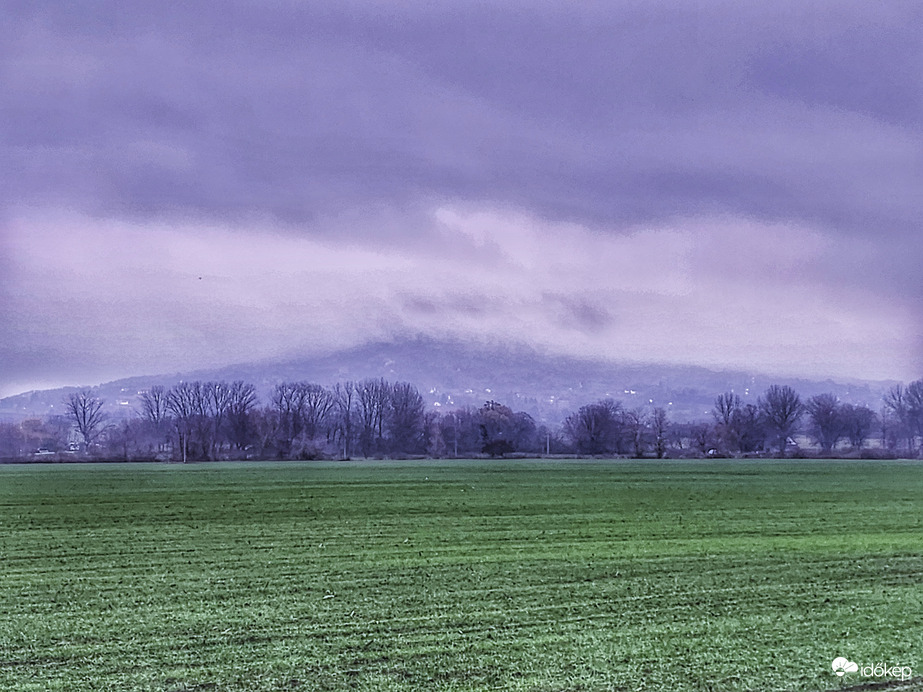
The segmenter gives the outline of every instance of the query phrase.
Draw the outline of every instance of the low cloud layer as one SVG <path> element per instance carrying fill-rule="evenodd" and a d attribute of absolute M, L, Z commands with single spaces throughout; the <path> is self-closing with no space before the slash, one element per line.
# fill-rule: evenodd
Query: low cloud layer
<path fill-rule="evenodd" d="M 0 191 L 1 394 L 44 383 L 74 383 L 335 348 L 411 334 L 507 339 L 564 353 L 752 368 L 797 375 L 917 378 L 923 341 L 920 221 L 923 217 L 923 89 L 919 76 L 923 53 L 917 34 L 923 15 L 918 3 L 781 3 L 761 8 L 720 4 L 505 3 L 500 6 L 357 2 L 329 6 L 210 1 L 167 9 L 145 3 L 31 3 L 14 3 L 2 31 L 0 164 L 8 174 Z"/>

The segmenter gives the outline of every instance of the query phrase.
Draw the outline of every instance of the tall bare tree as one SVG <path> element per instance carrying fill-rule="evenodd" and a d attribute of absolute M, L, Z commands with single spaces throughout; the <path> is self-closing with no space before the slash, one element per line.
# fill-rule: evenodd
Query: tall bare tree
<path fill-rule="evenodd" d="M 254 385 L 238 380 L 231 384 L 227 415 L 228 419 L 229 437 L 233 445 L 239 450 L 243 450 L 251 441 L 255 433 L 255 425 L 252 419 L 252 414 L 258 404 L 258 399 Z"/>
<path fill-rule="evenodd" d="M 171 436 L 170 425 L 170 409 L 168 399 L 168 391 L 163 385 L 155 385 L 140 394 L 140 416 L 147 430 L 137 431 L 141 437 L 146 433 L 152 436 L 151 443 L 156 445 L 157 451 L 162 451 L 169 445 Z"/>
<path fill-rule="evenodd" d="M 910 454 L 914 454 L 915 450 L 914 440 L 915 436 L 910 402 L 908 400 L 907 392 L 902 384 L 897 384 L 889 389 L 883 398 L 885 411 L 888 415 L 892 434 L 896 437 L 903 439 Z"/>
<path fill-rule="evenodd" d="M 155 385 L 140 394 L 141 408 L 141 418 L 157 426 L 165 422 L 169 414 L 169 409 L 167 401 L 167 392 L 164 386 L 160 385 Z"/>
<path fill-rule="evenodd" d="M 387 423 L 392 450 L 400 454 L 416 454 L 423 452 L 424 411 L 425 407 L 423 399 L 416 387 L 406 382 L 397 382 L 390 387 L 389 406 L 387 414 Z"/>
<path fill-rule="evenodd" d="M 631 446 L 633 455 L 637 458 L 641 458 L 644 456 L 645 442 L 645 433 L 647 417 L 642 408 L 635 408 L 628 410 L 624 410 L 621 416 L 626 436 Z"/>
<path fill-rule="evenodd" d="M 844 421 L 842 413 L 842 407 L 837 397 L 832 392 L 811 397 L 804 406 L 810 418 L 810 433 L 825 454 L 829 454 L 844 434 Z"/>
<path fill-rule="evenodd" d="M 84 447 L 88 451 L 105 428 L 107 417 L 102 410 L 104 403 L 102 399 L 93 395 L 86 389 L 77 393 L 70 394 L 64 401 L 67 415 L 75 424 L 79 433 L 83 439 Z"/>
<path fill-rule="evenodd" d="M 226 426 L 232 399 L 232 386 L 225 381 L 213 382 L 209 381 L 202 385 L 202 402 L 201 406 L 203 418 L 203 446 L 207 457 L 214 459 L 219 458 L 225 436 Z"/>
<path fill-rule="evenodd" d="M 656 407 L 653 411 L 650 420 L 651 429 L 653 433 L 654 443 L 654 450 L 657 458 L 661 459 L 665 457 L 667 446 L 667 435 L 669 427 L 667 412 L 663 407 Z"/>
<path fill-rule="evenodd" d="M 303 382 L 284 382 L 276 385 L 272 393 L 272 404 L 278 417 L 278 443 L 280 454 L 285 457 L 291 456 L 293 452 L 294 441 L 302 434 L 304 427 L 304 417 L 307 393 Z"/>
<path fill-rule="evenodd" d="M 167 405 L 171 414 L 177 436 L 178 446 L 182 462 L 186 463 L 189 456 L 190 441 L 193 425 L 199 409 L 199 382 L 181 382 L 171 387 L 167 394 Z"/>
<path fill-rule="evenodd" d="M 739 451 L 744 454 L 762 451 L 766 442 L 767 432 L 762 415 L 757 405 L 749 403 L 744 405 L 735 413 L 733 425 L 739 446 Z"/>
<path fill-rule="evenodd" d="M 769 432 L 777 444 L 780 454 L 784 457 L 789 438 L 793 435 L 804 412 L 804 407 L 797 392 L 789 386 L 772 385 L 758 402 L 759 409 Z"/>
<path fill-rule="evenodd" d="M 359 442 L 363 456 L 368 456 L 375 451 L 381 451 L 384 431 L 384 424 L 390 404 L 391 390 L 391 385 L 383 379 L 367 379 L 356 384 L 357 417 L 359 426 Z"/>
<path fill-rule="evenodd" d="M 910 428 L 911 436 L 923 438 L 923 379 L 911 382 L 906 388 L 905 393 L 905 399 L 907 411 L 908 424 Z M 921 440 L 920 447 L 923 448 L 923 440 Z"/>
<path fill-rule="evenodd" d="M 731 424 L 735 412 L 740 409 L 741 403 L 739 395 L 729 391 L 718 396 L 715 400 L 713 411 L 713 416 L 716 422 L 726 426 Z"/>
<path fill-rule="evenodd" d="M 739 395 L 729 391 L 721 394 L 715 400 L 712 414 L 715 420 L 719 449 L 724 453 L 734 452 L 740 449 L 740 437 L 737 423 L 740 421 L 741 401 Z"/>
<path fill-rule="evenodd" d="M 344 459 L 349 458 L 352 448 L 355 417 L 356 386 L 354 382 L 348 381 L 344 383 L 337 383 L 332 392 L 337 419 L 335 428 L 337 432 L 338 443 Z"/>
<path fill-rule="evenodd" d="M 875 412 L 863 405 L 843 404 L 841 412 L 844 434 L 853 448 L 857 450 L 861 449 L 871 434 L 876 418 Z"/>
<path fill-rule="evenodd" d="M 442 417 L 437 411 L 427 411 L 424 415 L 424 419 L 423 440 L 426 453 L 429 457 L 436 458 L 444 457 L 446 450 L 445 438 L 443 437 L 440 423 Z"/>
<path fill-rule="evenodd" d="M 304 432 L 310 439 L 314 439 L 326 432 L 330 425 L 331 412 L 334 405 L 334 400 L 331 392 L 320 384 L 306 383 L 304 387 L 304 407 L 303 411 L 304 423 Z"/>

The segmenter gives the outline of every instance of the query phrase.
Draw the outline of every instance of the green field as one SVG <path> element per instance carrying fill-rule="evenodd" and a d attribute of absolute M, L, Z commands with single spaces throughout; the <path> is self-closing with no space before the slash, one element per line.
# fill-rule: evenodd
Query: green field
<path fill-rule="evenodd" d="M 923 464 L 912 462 L 793 462 L 424 461 L 343 463 L 9 465 L 0 467 L 0 690 L 825 690 L 894 680 L 832 675 L 831 660 L 842 655 L 857 663 L 911 666 L 917 687 L 923 684 Z"/>

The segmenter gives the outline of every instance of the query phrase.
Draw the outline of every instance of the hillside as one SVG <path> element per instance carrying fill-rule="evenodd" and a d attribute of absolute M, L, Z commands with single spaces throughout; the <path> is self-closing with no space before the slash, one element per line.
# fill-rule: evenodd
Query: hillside
<path fill-rule="evenodd" d="M 823 392 L 832 392 L 846 402 L 867 404 L 876 411 L 890 382 L 854 381 L 850 382 L 816 381 L 734 371 L 720 371 L 688 366 L 624 363 L 555 356 L 522 347 L 510 348 L 421 339 L 375 344 L 319 356 L 268 362 L 248 363 L 194 372 L 137 376 L 101 384 L 94 388 L 113 416 L 128 416 L 134 409 L 139 392 L 155 384 L 170 385 L 181 380 L 243 380 L 255 384 L 265 404 L 273 385 L 283 381 L 306 380 L 326 385 L 371 377 L 383 377 L 392 381 L 407 381 L 417 386 L 430 405 L 446 410 L 465 405 L 478 406 L 490 398 L 553 424 L 586 403 L 610 396 L 628 407 L 665 406 L 674 421 L 707 418 L 717 393 L 732 390 L 751 403 L 771 384 L 789 384 L 805 398 Z M 13 419 L 62 413 L 62 400 L 75 387 L 29 392 L 0 400 L 0 418 Z"/>

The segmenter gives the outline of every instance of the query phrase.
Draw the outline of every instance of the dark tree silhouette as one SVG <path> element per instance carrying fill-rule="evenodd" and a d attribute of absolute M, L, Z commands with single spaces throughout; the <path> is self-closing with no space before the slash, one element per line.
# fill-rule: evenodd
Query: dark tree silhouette
<path fill-rule="evenodd" d="M 304 423 L 304 434 L 308 439 L 313 440 L 319 436 L 327 433 L 331 426 L 331 413 L 335 403 L 332 393 L 321 385 L 312 383 L 304 383 L 303 411 Z"/>
<path fill-rule="evenodd" d="M 911 382 L 906 388 L 905 393 L 905 398 L 907 413 L 907 420 L 911 435 L 915 437 L 923 437 L 923 379 Z"/>
<path fill-rule="evenodd" d="M 355 414 L 356 386 L 354 382 L 348 381 L 342 384 L 337 382 L 332 393 L 336 415 L 336 435 L 344 459 L 348 459 L 352 449 L 352 443 Z"/>
<path fill-rule="evenodd" d="M 424 451 L 423 433 L 424 429 L 424 411 L 425 407 L 423 399 L 416 387 L 406 382 L 399 382 L 390 386 L 389 406 L 387 424 L 390 434 L 392 450 L 398 453 L 405 453 L 416 454 Z"/>
<path fill-rule="evenodd" d="M 876 414 L 866 406 L 855 406 L 851 404 L 843 404 L 841 412 L 843 427 L 843 433 L 849 441 L 851 446 L 855 449 L 861 449 L 870 435 L 876 420 Z"/>
<path fill-rule="evenodd" d="M 186 463 L 189 457 L 190 437 L 194 421 L 198 411 L 199 383 L 181 382 L 171 387 L 167 394 L 167 405 L 171 413 L 177 435 L 178 446 L 182 462 Z"/>
<path fill-rule="evenodd" d="M 757 452 L 761 452 L 764 448 L 766 437 L 766 427 L 758 407 L 753 404 L 746 404 L 735 413 L 733 425 L 738 442 L 740 452 L 746 454 Z"/>
<path fill-rule="evenodd" d="M 768 431 L 777 444 L 780 453 L 784 458 L 786 448 L 789 438 L 793 435 L 804 412 L 804 407 L 798 394 L 789 386 L 772 385 L 758 402 L 759 408 Z"/>
<path fill-rule="evenodd" d="M 141 417 L 156 426 L 161 425 L 169 415 L 169 409 L 167 401 L 167 392 L 164 386 L 160 385 L 155 385 L 140 394 L 141 408 Z"/>
<path fill-rule="evenodd" d="M 897 437 L 905 440 L 907 449 L 912 455 L 915 451 L 914 434 L 914 429 L 912 418 L 911 406 L 908 400 L 907 393 L 902 383 L 889 388 L 883 399 L 885 411 L 889 415 L 892 422 L 892 433 Z"/>
<path fill-rule="evenodd" d="M 359 428 L 359 444 L 363 455 L 369 457 L 372 453 L 382 451 L 385 423 L 391 402 L 391 385 L 382 378 L 376 379 L 370 378 L 356 384 L 356 405 Z"/>
<path fill-rule="evenodd" d="M 626 436 L 631 445 L 633 455 L 637 458 L 643 458 L 645 450 L 645 432 L 647 421 L 647 416 L 642 408 L 638 408 L 622 411 L 621 419 Z"/>
<path fill-rule="evenodd" d="M 229 437 L 233 445 L 239 450 L 245 449 L 251 442 L 255 435 L 255 425 L 252 415 L 258 404 L 258 399 L 254 385 L 240 381 L 234 381 L 231 386 L 227 415 L 229 431 Z"/>
<path fill-rule="evenodd" d="M 844 433 L 844 423 L 842 413 L 842 407 L 837 397 L 833 394 L 828 393 L 814 396 L 807 401 L 805 408 L 810 418 L 810 430 L 811 436 L 825 454 L 830 454 Z"/>
<path fill-rule="evenodd" d="M 712 414 L 715 420 L 719 448 L 722 453 L 729 453 L 740 449 L 740 433 L 739 429 L 741 402 L 740 397 L 732 392 L 725 392 L 716 398 Z"/>
<path fill-rule="evenodd" d="M 618 450 L 623 430 L 622 409 L 621 404 L 610 399 L 604 399 L 592 404 L 585 405 L 565 419 L 563 426 L 565 434 L 580 453 L 589 454 L 607 454 Z"/>
<path fill-rule="evenodd" d="M 94 396 L 87 390 L 69 395 L 65 400 L 65 408 L 68 416 L 75 424 L 79 433 L 83 439 L 85 449 L 89 450 L 91 446 L 97 439 L 104 429 L 107 415 L 101 410 L 105 402 L 101 399 Z"/>
<path fill-rule="evenodd" d="M 653 433 L 655 454 L 658 459 L 661 459 L 665 456 L 667 447 L 667 436 L 669 429 L 669 424 L 666 410 L 661 407 L 656 407 L 653 412 L 650 419 L 651 429 Z"/>

